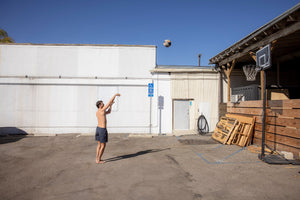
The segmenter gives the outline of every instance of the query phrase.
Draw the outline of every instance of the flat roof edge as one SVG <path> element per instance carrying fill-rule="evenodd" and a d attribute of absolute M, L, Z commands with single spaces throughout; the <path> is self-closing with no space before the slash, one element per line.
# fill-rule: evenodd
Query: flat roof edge
<path fill-rule="evenodd" d="M 118 44 L 68 44 L 50 43 L 0 43 L 0 45 L 20 45 L 37 46 L 93 46 L 114 47 L 146 47 L 157 48 L 157 46 L 155 45 L 136 45 Z"/>
<path fill-rule="evenodd" d="M 213 69 L 206 69 L 208 68 L 204 69 L 165 69 L 167 68 L 161 69 L 156 69 L 158 68 L 150 70 L 151 73 L 205 73 L 203 72 L 208 73 L 219 73 Z"/>

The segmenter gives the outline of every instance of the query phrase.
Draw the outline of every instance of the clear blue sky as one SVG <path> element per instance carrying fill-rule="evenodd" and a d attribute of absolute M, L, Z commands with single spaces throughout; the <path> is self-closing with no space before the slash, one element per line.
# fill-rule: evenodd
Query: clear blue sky
<path fill-rule="evenodd" d="M 77 44 L 118 44 L 157 45 L 157 65 L 198 65 L 198 54 L 202 53 L 201 65 L 208 65 L 209 59 L 292 7 L 300 2 L 299 0 L 0 0 L 0 28 L 4 29 L 18 43 L 54 43 Z M 164 39 L 169 39 L 173 42 L 171 48 L 164 48 L 163 43 Z"/>

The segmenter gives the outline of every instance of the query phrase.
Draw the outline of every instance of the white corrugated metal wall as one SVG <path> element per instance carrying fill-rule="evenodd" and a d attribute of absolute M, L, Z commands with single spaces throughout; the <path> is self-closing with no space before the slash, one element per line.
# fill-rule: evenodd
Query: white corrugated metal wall
<path fill-rule="evenodd" d="M 113 111 L 108 117 L 108 127 L 110 132 L 121 133 L 148 133 L 150 122 L 150 101 L 147 95 L 147 84 L 153 80 L 149 71 L 155 67 L 156 61 L 156 46 L 150 46 L 82 45 L 36 45 L 14 44 L 12 45 L 0 45 L 0 93 L 1 97 L 0 108 L 0 127 L 18 127 L 29 133 L 37 133 L 41 134 L 52 133 L 56 134 L 63 133 L 93 133 L 97 123 L 95 115 L 96 109 L 95 102 L 99 99 L 103 99 L 106 103 L 114 93 L 119 92 L 122 96 L 116 100 Z M 157 121 L 157 116 L 153 115 L 151 121 Z M 156 108 L 155 104 L 152 108 L 154 113 Z"/>

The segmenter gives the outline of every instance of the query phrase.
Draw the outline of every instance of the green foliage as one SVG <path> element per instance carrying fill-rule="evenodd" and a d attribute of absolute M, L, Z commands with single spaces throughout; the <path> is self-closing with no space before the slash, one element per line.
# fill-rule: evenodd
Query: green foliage
<path fill-rule="evenodd" d="M 0 28 L 0 43 L 14 43 L 14 40 L 10 37 L 8 35 L 6 31 Z"/>

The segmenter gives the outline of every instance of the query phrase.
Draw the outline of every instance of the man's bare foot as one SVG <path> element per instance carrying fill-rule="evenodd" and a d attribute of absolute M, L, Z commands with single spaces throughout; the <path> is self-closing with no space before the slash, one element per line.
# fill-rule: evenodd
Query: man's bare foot
<path fill-rule="evenodd" d="M 97 164 L 102 164 L 106 163 L 106 161 L 100 160 L 101 161 L 97 160 L 96 161 Z"/>

